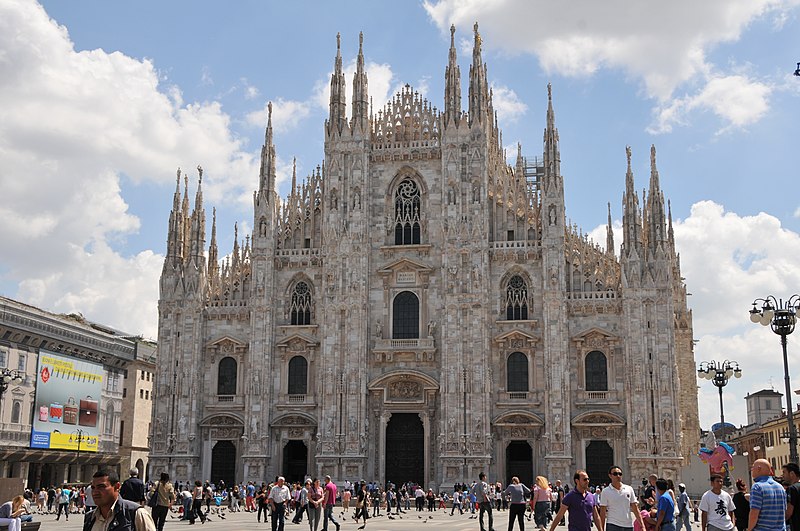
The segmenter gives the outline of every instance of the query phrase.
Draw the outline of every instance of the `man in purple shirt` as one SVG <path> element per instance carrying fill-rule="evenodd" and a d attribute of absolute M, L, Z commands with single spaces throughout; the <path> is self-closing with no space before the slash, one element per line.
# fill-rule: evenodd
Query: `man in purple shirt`
<path fill-rule="evenodd" d="M 556 526 L 558 526 L 567 511 L 569 511 L 568 531 L 590 531 L 593 520 L 599 531 L 603 529 L 595 502 L 594 495 L 589 492 L 589 475 L 583 470 L 577 470 L 573 477 L 575 484 L 575 488 L 565 495 L 562 501 L 561 506 L 550 527 L 550 531 L 555 531 Z"/>

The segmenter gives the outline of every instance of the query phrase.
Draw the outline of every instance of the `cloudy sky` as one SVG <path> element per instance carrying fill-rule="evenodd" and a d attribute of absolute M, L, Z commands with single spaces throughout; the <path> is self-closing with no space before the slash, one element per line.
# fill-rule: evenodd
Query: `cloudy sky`
<path fill-rule="evenodd" d="M 647 186 L 650 144 L 656 144 L 663 189 L 672 204 L 677 242 L 694 312 L 697 361 L 732 359 L 741 363 L 745 376 L 726 387 L 727 421 L 746 423 L 743 395 L 771 386 L 783 391 L 779 338 L 747 319 L 751 300 L 769 294 L 784 297 L 800 291 L 800 199 L 798 175 L 800 79 L 791 75 L 800 56 L 800 0 L 677 0 L 670 2 L 484 0 L 408 2 L 154 2 L 56 1 L 0 0 L 0 249 L 0 293 L 57 312 L 79 311 L 90 318 L 135 333 L 156 336 L 156 303 L 176 168 L 203 166 L 206 206 L 217 206 L 221 252 L 232 246 L 234 221 L 248 229 L 268 101 L 273 101 L 281 193 L 285 195 L 293 156 L 301 177 L 322 161 L 322 129 L 337 32 L 341 32 L 349 92 L 359 35 L 363 30 L 370 91 L 376 110 L 401 86 L 408 82 L 441 108 L 450 23 L 455 24 L 463 81 L 469 68 L 473 22 L 479 21 L 490 82 L 509 154 L 520 141 L 525 155 L 540 155 L 547 82 L 552 82 L 570 219 L 601 242 L 608 201 L 619 224 L 625 169 L 625 145 L 631 145 L 638 188 Z M 700 384 L 701 422 L 706 428 L 719 417 L 715 388 L 703 379 Z M 792 379 L 800 389 L 800 341 L 792 336 L 789 347 Z"/>

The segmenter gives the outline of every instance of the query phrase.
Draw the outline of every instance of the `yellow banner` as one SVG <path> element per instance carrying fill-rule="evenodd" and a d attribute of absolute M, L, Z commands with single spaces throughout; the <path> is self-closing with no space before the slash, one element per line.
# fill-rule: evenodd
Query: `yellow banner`
<path fill-rule="evenodd" d="M 98 452 L 98 437 L 94 435 L 88 436 L 83 434 L 52 432 L 50 435 L 50 449 L 57 449 L 93 452 Z"/>

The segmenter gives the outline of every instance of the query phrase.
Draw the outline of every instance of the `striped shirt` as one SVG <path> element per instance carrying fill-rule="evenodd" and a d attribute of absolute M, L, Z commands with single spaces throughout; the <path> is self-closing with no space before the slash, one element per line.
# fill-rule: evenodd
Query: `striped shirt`
<path fill-rule="evenodd" d="M 751 531 L 785 531 L 785 526 L 786 496 L 784 488 L 779 484 L 773 480 L 772 476 L 759 476 L 756 480 L 751 489 L 750 504 L 750 509 L 755 509 L 760 511 L 756 525 Z"/>

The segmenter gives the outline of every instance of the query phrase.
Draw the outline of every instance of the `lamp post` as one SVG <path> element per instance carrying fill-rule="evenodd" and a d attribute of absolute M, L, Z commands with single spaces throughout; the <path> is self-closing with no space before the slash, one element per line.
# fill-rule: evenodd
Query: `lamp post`
<path fill-rule="evenodd" d="M 793 420 L 793 405 L 791 397 L 791 388 L 789 374 L 787 351 L 787 338 L 795 329 L 797 311 L 800 310 L 800 295 L 794 294 L 785 301 L 770 295 L 764 298 L 755 299 L 752 304 L 753 308 L 749 311 L 751 321 L 766 326 L 771 326 L 772 331 L 781 337 L 785 382 L 787 419 L 789 431 L 789 442 L 790 462 L 798 463 L 797 442 L 797 432 Z"/>
<path fill-rule="evenodd" d="M 69 441 L 70 443 L 77 442 L 76 459 L 76 481 L 80 481 L 80 457 L 81 443 L 84 441 L 88 441 L 90 437 L 87 432 L 81 429 L 78 429 L 70 434 Z"/>
<path fill-rule="evenodd" d="M 740 379 L 742 372 L 737 362 L 726 360 L 721 362 L 713 361 L 702 362 L 697 372 L 699 377 L 712 381 L 719 391 L 720 411 L 720 423 L 722 431 L 721 440 L 724 440 L 725 430 L 723 399 L 722 391 L 732 376 Z"/>
<path fill-rule="evenodd" d="M 10 384 L 21 384 L 24 379 L 24 375 L 17 370 L 13 370 L 6 368 L 0 368 L 0 402 L 2 401 L 2 397 Z"/>

